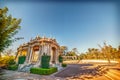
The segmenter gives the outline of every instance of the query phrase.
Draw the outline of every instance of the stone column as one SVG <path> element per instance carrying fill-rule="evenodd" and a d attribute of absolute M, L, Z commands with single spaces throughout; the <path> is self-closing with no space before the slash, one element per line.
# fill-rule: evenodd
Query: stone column
<path fill-rule="evenodd" d="M 48 56 L 48 43 L 46 46 L 46 53 Z"/>
<path fill-rule="evenodd" d="M 51 45 L 50 48 L 50 54 L 51 58 L 50 59 L 50 63 L 52 64 L 53 57 L 53 53 Z"/>
<path fill-rule="evenodd" d="M 47 52 L 46 48 L 47 49 L 46 44 L 45 43 L 44 47 L 44 51 L 45 55 Z"/>
<path fill-rule="evenodd" d="M 58 58 L 58 49 L 56 49 L 56 57 L 55 55 L 56 59 L 56 64 L 58 64 L 59 63 Z"/>
<path fill-rule="evenodd" d="M 28 63 L 30 55 L 30 47 L 28 47 L 26 58 L 26 61 L 24 62 Z"/>
<path fill-rule="evenodd" d="M 34 64 L 34 60 L 35 52 L 36 51 L 32 50 L 31 62 L 33 62 Z"/>
<path fill-rule="evenodd" d="M 55 59 L 54 58 L 55 61 L 55 65 L 57 61 L 57 49 L 55 49 L 54 57 Z"/>
<path fill-rule="evenodd" d="M 43 43 L 41 46 L 41 55 L 43 55 Z"/>
<path fill-rule="evenodd" d="M 48 54 L 50 55 L 51 54 L 50 51 L 50 44 L 48 47 Z"/>
<path fill-rule="evenodd" d="M 40 66 L 41 60 L 41 56 L 42 48 L 39 44 L 39 54 L 38 58 L 37 65 Z"/>
<path fill-rule="evenodd" d="M 43 46 L 43 55 L 45 53 L 46 55 L 45 50 L 45 43 Z"/>
<path fill-rule="evenodd" d="M 38 60 L 40 63 L 41 59 L 42 51 L 42 46 L 39 46 L 39 56 Z"/>
<path fill-rule="evenodd" d="M 47 43 L 47 55 L 49 55 L 49 45 Z"/>
<path fill-rule="evenodd" d="M 27 62 L 31 63 L 31 60 L 33 51 L 33 47 L 30 47 L 30 52 L 29 61 Z"/>
<path fill-rule="evenodd" d="M 20 56 L 22 56 L 22 48 L 20 51 Z"/>
<path fill-rule="evenodd" d="M 21 53 L 19 49 L 17 52 L 16 59 L 17 64 L 18 63 L 19 57 L 20 55 L 21 57 Z"/>
<path fill-rule="evenodd" d="M 42 56 L 44 52 L 44 43 L 42 46 Z"/>
<path fill-rule="evenodd" d="M 41 51 L 41 48 L 39 44 L 39 49 L 38 56 L 39 54 L 38 59 L 37 63 L 38 62 L 39 62 L 41 54 L 40 55 Z"/>
<path fill-rule="evenodd" d="M 41 45 L 41 56 L 43 53 L 43 45 Z"/>
<path fill-rule="evenodd" d="M 47 56 L 48 54 L 48 43 L 45 48 L 46 52 Z"/>

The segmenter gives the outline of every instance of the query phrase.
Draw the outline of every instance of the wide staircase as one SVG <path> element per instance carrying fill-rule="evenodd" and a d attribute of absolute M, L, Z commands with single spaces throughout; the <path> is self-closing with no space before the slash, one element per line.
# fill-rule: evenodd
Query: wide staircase
<path fill-rule="evenodd" d="M 120 80 L 120 70 L 114 69 L 110 69 L 107 73 L 107 74 L 104 75 L 111 80 Z"/>
<path fill-rule="evenodd" d="M 33 65 L 35 64 L 23 64 L 21 65 L 20 63 L 18 70 L 18 71 L 23 72 L 29 72 L 31 67 L 35 66 Z"/>
<path fill-rule="evenodd" d="M 20 64 L 18 70 L 18 71 L 23 72 L 30 72 L 30 68 L 35 67 L 40 67 L 40 64 L 38 62 L 37 64 L 35 63 L 36 64 L 32 63 L 28 64 L 24 63 L 25 64 Z M 61 64 L 53 64 L 49 66 L 52 67 L 57 67 L 59 71 L 60 70 L 63 68 L 59 65 Z"/>

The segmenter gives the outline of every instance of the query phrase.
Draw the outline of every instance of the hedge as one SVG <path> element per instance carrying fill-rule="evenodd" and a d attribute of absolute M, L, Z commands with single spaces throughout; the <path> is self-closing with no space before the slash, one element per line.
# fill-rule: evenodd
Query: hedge
<path fill-rule="evenodd" d="M 24 64 L 26 57 L 27 56 L 19 56 L 18 63 L 19 64 Z"/>
<path fill-rule="evenodd" d="M 45 69 L 49 68 L 50 56 L 44 54 L 41 59 L 41 67 L 43 68 L 47 68 Z"/>
<path fill-rule="evenodd" d="M 32 68 L 30 69 L 30 73 L 43 75 L 49 75 L 53 73 L 58 71 L 56 67 L 52 67 L 48 69 L 42 68 Z"/>
<path fill-rule="evenodd" d="M 8 70 L 13 70 L 14 71 L 18 69 L 18 65 L 9 65 L 8 68 Z"/>

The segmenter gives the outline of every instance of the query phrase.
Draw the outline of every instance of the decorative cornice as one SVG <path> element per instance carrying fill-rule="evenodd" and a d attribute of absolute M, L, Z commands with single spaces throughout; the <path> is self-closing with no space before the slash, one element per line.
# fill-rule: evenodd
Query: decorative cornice
<path fill-rule="evenodd" d="M 39 35 L 37 36 L 33 39 L 31 37 L 31 39 L 28 43 L 24 43 L 21 45 L 20 45 L 18 49 L 20 48 L 29 47 L 29 45 L 33 45 L 40 44 L 38 45 L 43 44 L 47 44 L 45 43 L 50 44 L 52 44 L 57 47 L 59 47 L 59 45 L 56 40 L 57 39 L 49 38 L 44 37 L 46 36 L 42 37 L 40 37 Z"/>

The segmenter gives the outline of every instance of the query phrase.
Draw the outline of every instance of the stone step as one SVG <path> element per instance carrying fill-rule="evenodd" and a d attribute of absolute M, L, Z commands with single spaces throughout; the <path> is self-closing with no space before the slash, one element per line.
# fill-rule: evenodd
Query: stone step
<path fill-rule="evenodd" d="M 103 76 L 98 76 L 100 77 L 95 77 L 91 80 L 112 80 L 108 78 L 109 77 Z"/>
<path fill-rule="evenodd" d="M 120 76 L 118 74 L 111 72 L 113 71 L 108 71 L 107 74 L 104 75 L 109 78 L 111 80 L 120 80 Z"/>
<path fill-rule="evenodd" d="M 120 71 L 114 70 L 110 70 L 108 71 L 120 77 Z"/>
<path fill-rule="evenodd" d="M 21 67 L 18 71 L 25 72 L 29 72 L 31 67 L 33 67 L 33 64 L 28 64 L 30 65 L 25 65 Z"/>

